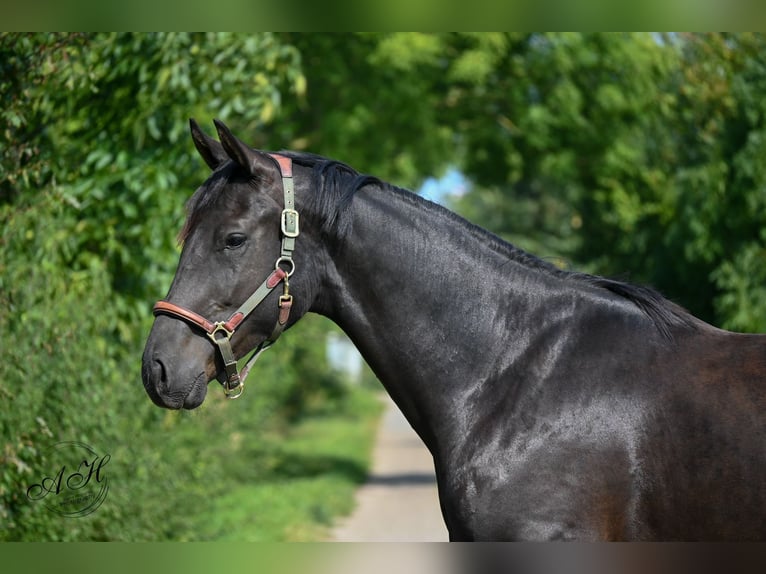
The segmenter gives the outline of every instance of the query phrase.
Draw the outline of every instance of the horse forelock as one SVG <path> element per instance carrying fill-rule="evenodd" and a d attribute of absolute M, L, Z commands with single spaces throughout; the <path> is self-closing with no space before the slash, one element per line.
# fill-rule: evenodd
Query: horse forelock
<path fill-rule="evenodd" d="M 227 195 L 227 190 L 231 189 L 232 180 L 238 173 L 243 175 L 244 171 L 233 162 L 226 162 L 212 173 L 208 179 L 202 184 L 186 202 L 186 220 L 178 235 L 178 244 L 183 244 L 192 232 L 200 223 L 209 210 L 218 205 Z M 250 176 L 249 183 L 257 188 L 259 181 L 254 177 Z"/>

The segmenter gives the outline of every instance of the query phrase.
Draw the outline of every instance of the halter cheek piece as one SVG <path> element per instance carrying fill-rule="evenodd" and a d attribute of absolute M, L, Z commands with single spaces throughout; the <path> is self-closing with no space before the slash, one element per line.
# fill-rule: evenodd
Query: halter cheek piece
<path fill-rule="evenodd" d="M 153 312 L 155 316 L 166 315 L 185 321 L 202 329 L 215 345 L 219 351 L 225 367 L 226 380 L 222 383 L 225 395 L 231 399 L 238 398 L 244 390 L 244 382 L 252 366 L 263 351 L 270 347 L 282 333 L 288 321 L 293 301 L 289 288 L 289 277 L 295 272 L 295 265 L 292 256 L 295 246 L 295 241 L 299 234 L 299 215 L 295 208 L 291 159 L 277 154 L 269 154 L 279 165 L 281 173 L 285 207 L 282 212 L 280 226 L 282 238 L 280 255 L 275 264 L 275 269 L 241 306 L 225 321 L 212 322 L 196 313 L 167 301 L 159 301 L 154 305 Z M 245 319 L 281 282 L 283 286 L 283 292 L 278 301 L 279 312 L 276 324 L 270 336 L 257 347 L 240 374 L 230 341 L 238 327 Z"/>

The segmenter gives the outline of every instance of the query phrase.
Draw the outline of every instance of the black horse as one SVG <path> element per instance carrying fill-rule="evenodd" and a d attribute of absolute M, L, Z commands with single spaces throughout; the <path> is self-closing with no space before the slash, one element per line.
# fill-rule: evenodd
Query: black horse
<path fill-rule="evenodd" d="M 236 360 L 253 348 L 266 346 L 309 311 L 328 316 L 348 334 L 433 455 L 443 514 L 452 540 L 719 540 L 766 539 L 766 337 L 725 332 L 702 322 L 648 288 L 559 269 L 520 250 L 434 204 L 335 161 L 302 153 L 269 154 L 251 149 L 216 121 L 220 142 L 207 137 L 192 120 L 193 143 L 214 173 L 190 198 L 179 266 L 166 299 L 155 306 L 156 319 L 144 351 L 142 372 L 145 389 L 157 406 L 192 409 L 204 401 L 208 382 L 217 377 L 229 394 L 242 392 Z"/>

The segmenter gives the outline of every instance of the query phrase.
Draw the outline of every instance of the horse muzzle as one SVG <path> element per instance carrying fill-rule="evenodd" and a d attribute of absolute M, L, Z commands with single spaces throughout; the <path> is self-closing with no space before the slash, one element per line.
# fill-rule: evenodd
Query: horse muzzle
<path fill-rule="evenodd" d="M 153 402 L 160 407 L 172 409 L 192 409 L 201 405 L 207 395 L 207 383 L 215 377 L 216 366 L 212 356 L 210 345 L 203 340 L 192 336 L 181 346 L 186 352 L 181 355 L 164 352 L 164 346 L 155 344 L 155 341 L 162 341 L 166 346 L 168 338 L 172 338 L 168 330 L 177 331 L 177 325 L 170 321 L 162 320 L 156 322 L 148 341 L 142 359 L 142 382 L 147 393 Z"/>

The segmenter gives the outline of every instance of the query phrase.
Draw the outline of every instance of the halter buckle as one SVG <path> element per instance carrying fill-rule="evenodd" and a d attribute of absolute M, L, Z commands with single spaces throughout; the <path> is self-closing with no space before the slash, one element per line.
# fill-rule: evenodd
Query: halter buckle
<path fill-rule="evenodd" d="M 236 361 L 231 347 L 230 340 L 233 335 L 233 331 L 228 329 L 222 321 L 214 323 L 213 330 L 207 333 L 209 337 L 217 347 L 220 353 L 224 366 L 226 377 L 223 387 L 225 396 L 230 399 L 238 398 L 244 392 L 244 383 L 239 374 Z M 220 332 L 223 336 L 218 336 Z"/>
<path fill-rule="evenodd" d="M 284 236 L 290 238 L 295 238 L 299 236 L 299 213 L 294 209 L 283 209 L 281 216 L 281 231 Z"/>
<path fill-rule="evenodd" d="M 223 386 L 224 393 L 227 399 L 235 399 L 239 398 L 242 394 L 244 390 L 244 382 L 237 376 L 237 386 L 233 387 L 229 387 L 229 380 Z"/>

